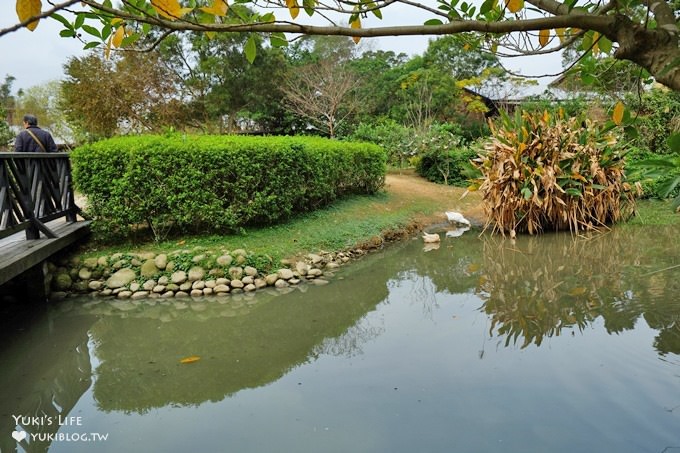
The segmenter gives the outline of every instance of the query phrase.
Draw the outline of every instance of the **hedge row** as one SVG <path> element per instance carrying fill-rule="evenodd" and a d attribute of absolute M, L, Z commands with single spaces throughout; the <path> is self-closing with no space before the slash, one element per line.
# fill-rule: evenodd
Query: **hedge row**
<path fill-rule="evenodd" d="M 114 138 L 77 148 L 71 155 L 75 186 L 88 198 L 89 212 L 95 219 L 101 232 L 126 235 L 141 225 L 149 226 L 157 240 L 164 238 L 172 227 L 178 232 L 221 232 L 255 224 L 271 224 L 288 218 L 294 214 L 319 208 L 344 195 L 374 193 L 384 185 L 386 155 L 380 147 L 365 143 L 340 142 L 321 138 L 298 137 L 182 136 L 139 136 Z"/>

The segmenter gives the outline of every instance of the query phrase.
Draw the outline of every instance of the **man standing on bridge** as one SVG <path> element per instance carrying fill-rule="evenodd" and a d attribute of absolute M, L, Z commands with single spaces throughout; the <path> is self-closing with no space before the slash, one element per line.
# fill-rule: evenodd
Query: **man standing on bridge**
<path fill-rule="evenodd" d="M 38 122 L 36 116 L 27 113 L 23 118 L 23 122 L 24 130 L 19 133 L 15 141 L 15 152 L 57 152 L 57 147 L 52 136 L 48 131 L 42 129 L 37 126 Z"/>

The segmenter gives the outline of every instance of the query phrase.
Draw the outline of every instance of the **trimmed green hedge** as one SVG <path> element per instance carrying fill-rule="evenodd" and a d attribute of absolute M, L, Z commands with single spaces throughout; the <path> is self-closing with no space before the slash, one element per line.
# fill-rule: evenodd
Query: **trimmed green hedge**
<path fill-rule="evenodd" d="M 343 142 L 311 137 L 178 136 L 138 136 L 114 138 L 80 147 L 71 153 L 75 186 L 88 198 L 89 212 L 95 219 L 100 231 L 108 235 L 127 235 L 141 225 L 150 226 L 156 240 L 162 239 L 173 228 L 179 233 L 232 231 L 246 225 L 275 223 L 300 212 L 316 209 L 344 195 L 374 193 L 384 185 L 386 154 L 380 147 L 372 144 Z"/>

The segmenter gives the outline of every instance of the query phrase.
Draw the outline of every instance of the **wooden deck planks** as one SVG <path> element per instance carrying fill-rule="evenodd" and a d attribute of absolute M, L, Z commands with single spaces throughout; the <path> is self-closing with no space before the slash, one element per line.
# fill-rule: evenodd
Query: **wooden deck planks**
<path fill-rule="evenodd" d="M 55 253 L 88 234 L 91 221 L 66 222 L 63 218 L 48 223 L 48 227 L 57 234 L 57 238 L 48 239 L 43 236 L 39 239 L 27 240 L 23 231 L 6 238 L 0 240 L 0 286 L 13 278 L 45 260 Z"/>

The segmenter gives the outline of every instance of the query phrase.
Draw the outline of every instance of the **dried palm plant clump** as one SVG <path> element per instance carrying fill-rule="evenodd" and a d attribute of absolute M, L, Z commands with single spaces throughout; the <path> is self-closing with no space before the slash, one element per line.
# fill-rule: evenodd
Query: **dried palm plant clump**
<path fill-rule="evenodd" d="M 473 187 L 482 191 L 487 219 L 486 228 L 512 235 L 525 232 L 534 234 L 549 230 L 569 230 L 573 232 L 598 229 L 626 218 L 633 214 L 635 206 L 634 194 L 625 179 L 622 148 L 611 130 L 577 118 L 563 119 L 563 114 L 551 115 L 545 112 L 541 116 L 518 111 L 513 117 L 504 115 L 500 124 L 492 128 L 493 138 L 486 146 L 484 152 L 472 162 L 482 174 Z"/>

